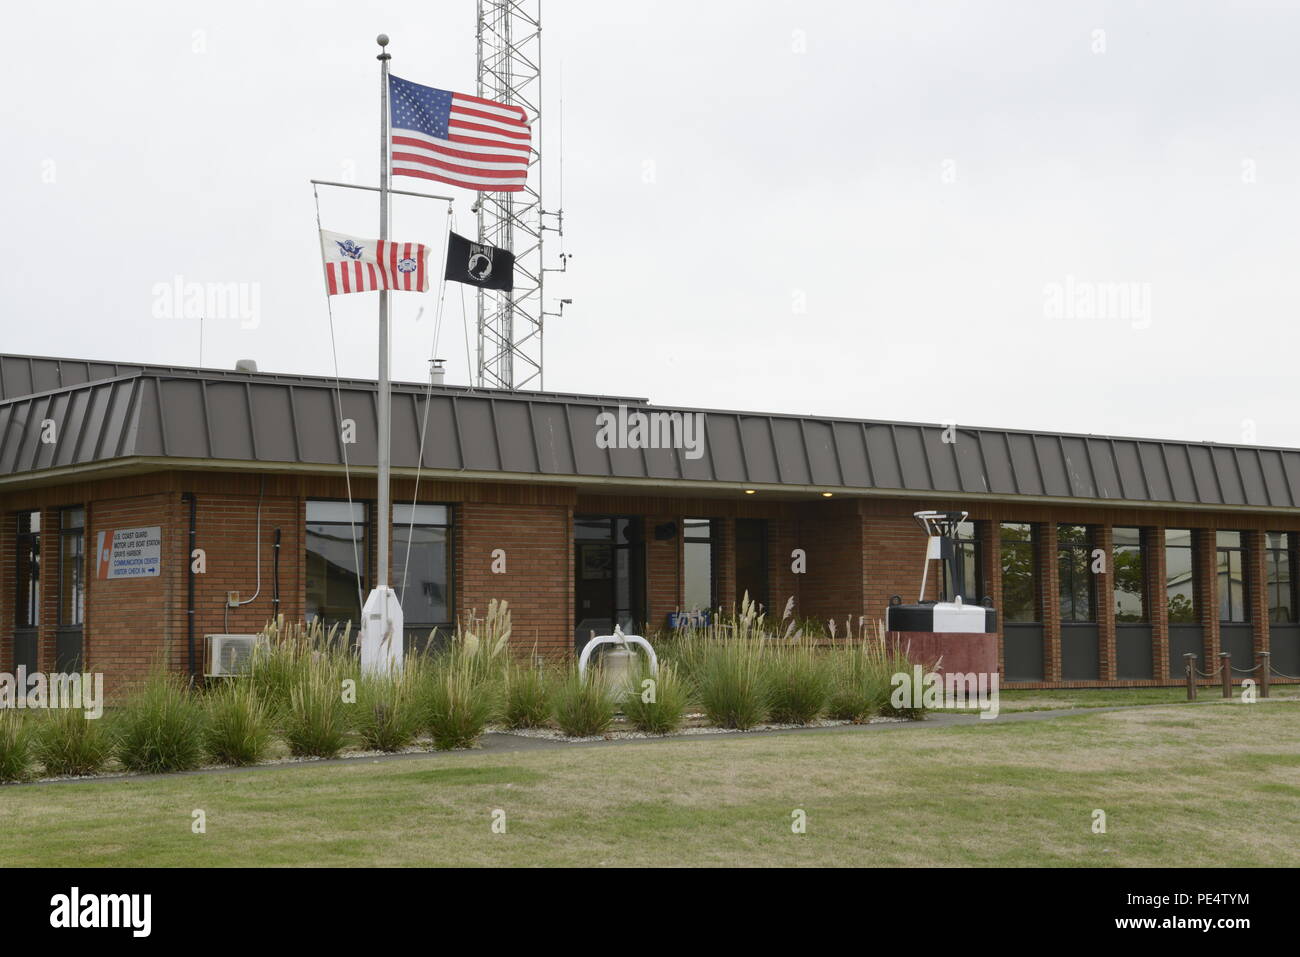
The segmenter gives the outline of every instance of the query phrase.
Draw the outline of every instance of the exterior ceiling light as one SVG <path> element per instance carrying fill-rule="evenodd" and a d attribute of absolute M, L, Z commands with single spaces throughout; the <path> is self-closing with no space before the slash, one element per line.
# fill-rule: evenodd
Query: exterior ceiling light
<path fill-rule="evenodd" d="M 822 497 L 828 498 L 832 497 L 833 493 L 828 491 L 821 492 Z"/>
<path fill-rule="evenodd" d="M 747 495 L 751 495 L 755 494 L 756 490 L 752 489 L 747 489 L 743 491 Z"/>

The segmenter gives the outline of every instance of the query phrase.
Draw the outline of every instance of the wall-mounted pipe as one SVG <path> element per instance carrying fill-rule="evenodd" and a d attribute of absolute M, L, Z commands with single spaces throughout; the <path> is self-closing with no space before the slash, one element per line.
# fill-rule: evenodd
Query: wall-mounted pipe
<path fill-rule="evenodd" d="M 273 559 L 273 617 L 278 619 L 280 612 L 280 584 L 279 575 L 281 542 L 282 534 L 281 529 L 277 526 L 275 533 Z"/>

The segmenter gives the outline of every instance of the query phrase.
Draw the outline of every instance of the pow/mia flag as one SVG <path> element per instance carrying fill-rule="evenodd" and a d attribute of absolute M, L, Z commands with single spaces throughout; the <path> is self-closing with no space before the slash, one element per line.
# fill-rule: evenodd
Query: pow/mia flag
<path fill-rule="evenodd" d="M 513 291 L 514 255 L 510 251 L 489 245 L 474 242 L 453 232 L 449 237 L 445 279 L 468 284 L 482 288 Z"/>

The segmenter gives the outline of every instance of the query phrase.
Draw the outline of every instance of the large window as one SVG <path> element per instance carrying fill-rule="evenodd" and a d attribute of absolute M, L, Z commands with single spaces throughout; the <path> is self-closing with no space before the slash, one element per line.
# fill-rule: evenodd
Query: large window
<path fill-rule="evenodd" d="M 1148 621 L 1146 593 L 1146 577 L 1141 528 L 1115 527 L 1113 531 L 1113 569 L 1115 612 L 1116 623 L 1144 623 Z"/>
<path fill-rule="evenodd" d="M 1002 523 L 1000 527 L 1000 545 L 1003 588 L 1002 611 L 1004 619 L 1011 622 L 1035 622 L 1039 620 L 1038 577 L 1036 554 L 1036 540 L 1032 523 Z"/>
<path fill-rule="evenodd" d="M 1092 538 L 1088 527 L 1079 525 L 1059 525 L 1057 529 L 1057 555 L 1059 582 L 1059 600 L 1060 618 L 1063 623 L 1095 622 L 1095 578 L 1091 569 Z"/>
<path fill-rule="evenodd" d="M 1296 583 L 1293 574 L 1297 534 L 1286 532 L 1268 532 L 1265 541 L 1265 571 L 1269 619 L 1273 623 L 1297 623 Z"/>
<path fill-rule="evenodd" d="M 1168 622 L 1172 624 L 1196 623 L 1195 548 L 1191 529 L 1170 529 L 1165 531 L 1166 594 Z"/>
<path fill-rule="evenodd" d="M 971 521 L 963 521 L 957 524 L 953 534 L 954 563 L 957 569 L 956 579 L 947 561 L 941 562 L 942 574 L 942 593 L 944 601 L 953 601 L 959 593 L 964 603 L 977 604 L 981 599 L 983 580 L 976 524 Z"/>
<path fill-rule="evenodd" d="M 409 629 L 415 626 L 426 632 L 438 625 L 449 625 L 453 617 L 451 582 L 451 511 L 446 505 L 398 504 L 393 506 L 393 581 L 400 596 L 405 626 Z"/>
<path fill-rule="evenodd" d="M 59 624 L 66 626 L 81 626 L 84 620 L 85 570 L 84 535 L 85 513 L 83 508 L 69 508 L 60 512 L 60 589 Z"/>
<path fill-rule="evenodd" d="M 41 620 L 40 546 L 41 515 L 38 510 L 18 514 L 17 524 L 16 555 L 17 560 L 16 577 L 17 589 L 15 617 L 15 627 L 39 627 Z"/>
<path fill-rule="evenodd" d="M 1247 598 L 1249 591 L 1247 567 L 1242 533 L 1238 531 L 1216 531 L 1216 560 L 1220 621 L 1238 623 L 1250 620 Z"/>
<path fill-rule="evenodd" d="M 309 621 L 319 617 L 327 627 L 350 622 L 354 632 L 359 628 L 364 594 L 368 586 L 368 530 L 366 504 L 334 501 L 308 501 L 306 505 L 306 614 Z"/>
<path fill-rule="evenodd" d="M 716 604 L 713 523 L 710 519 L 685 519 L 684 523 L 685 611 L 711 610 Z"/>

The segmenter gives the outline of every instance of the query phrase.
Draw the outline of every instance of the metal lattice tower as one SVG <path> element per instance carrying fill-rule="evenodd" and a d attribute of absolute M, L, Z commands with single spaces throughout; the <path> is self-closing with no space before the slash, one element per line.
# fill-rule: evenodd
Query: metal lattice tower
<path fill-rule="evenodd" d="M 546 213 L 542 204 L 541 45 L 540 0 L 478 0 L 477 45 L 477 95 L 524 108 L 532 121 L 533 154 L 526 187 L 522 192 L 480 192 L 477 208 L 478 241 L 513 251 L 515 258 L 515 287 L 512 293 L 489 290 L 478 291 L 478 332 L 477 381 L 480 386 L 510 389 L 543 388 L 543 328 L 546 315 L 543 294 L 544 267 L 543 239 L 546 229 L 559 231 L 563 213 Z M 546 225 L 545 216 L 558 217 L 553 225 Z"/>

